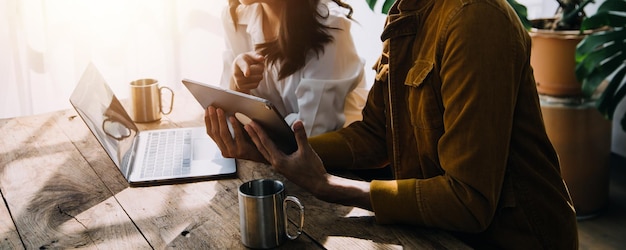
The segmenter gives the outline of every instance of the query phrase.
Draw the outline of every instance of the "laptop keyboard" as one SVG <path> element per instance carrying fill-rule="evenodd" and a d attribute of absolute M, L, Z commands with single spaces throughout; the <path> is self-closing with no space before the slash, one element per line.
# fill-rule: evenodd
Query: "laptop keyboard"
<path fill-rule="evenodd" d="M 186 175 L 190 173 L 191 151 L 191 130 L 171 130 L 150 133 L 148 139 L 148 145 L 142 169 L 142 178 L 169 176 L 175 176 Z"/>

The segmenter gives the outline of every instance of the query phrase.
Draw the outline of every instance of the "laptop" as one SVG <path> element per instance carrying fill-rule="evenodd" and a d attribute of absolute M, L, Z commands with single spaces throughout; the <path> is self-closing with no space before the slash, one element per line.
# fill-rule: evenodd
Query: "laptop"
<path fill-rule="evenodd" d="M 236 159 L 222 157 L 221 152 L 216 144 L 206 133 L 205 127 L 179 128 L 140 131 L 95 66 L 90 63 L 87 67 L 69 99 L 71 104 L 96 138 L 131 186 L 142 186 L 158 184 L 177 183 L 227 177 L 236 174 Z"/>

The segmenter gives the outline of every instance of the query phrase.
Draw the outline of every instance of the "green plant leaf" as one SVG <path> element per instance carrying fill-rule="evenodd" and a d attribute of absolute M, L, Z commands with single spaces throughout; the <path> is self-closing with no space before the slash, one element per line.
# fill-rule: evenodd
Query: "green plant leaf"
<path fill-rule="evenodd" d="M 589 4 L 595 2 L 595 0 L 577 0 L 573 1 L 558 1 L 560 7 L 557 11 L 557 16 L 561 16 L 557 23 L 558 24 L 555 30 L 573 30 L 580 29 L 582 23 L 585 18 L 585 13 L 584 8 Z"/>
<path fill-rule="evenodd" d="M 584 20 L 580 28 L 584 30 L 590 29 L 594 29 L 605 26 L 618 27 L 623 27 L 626 23 L 626 1 L 622 0 L 607 0 L 599 6 L 597 11 L 594 15 L 589 17 Z"/>
<path fill-rule="evenodd" d="M 395 1 L 396 0 L 384 0 L 383 5 L 381 11 L 381 13 L 388 14 L 388 12 L 391 7 Z M 365 0 L 371 10 L 374 10 L 375 6 L 378 1 L 379 0 Z"/>
<path fill-rule="evenodd" d="M 594 93 L 598 86 L 613 73 L 623 64 L 626 59 L 626 55 L 620 54 L 610 58 L 605 61 L 600 65 L 594 68 L 584 79 L 582 85 L 582 90 L 585 95 L 590 96 Z"/>
<path fill-rule="evenodd" d="M 620 87 L 623 80 L 626 75 L 626 68 L 622 67 L 614 76 L 609 83 L 606 89 L 598 100 L 597 103 L 597 108 L 601 113 L 603 115 L 609 119 L 613 119 L 613 116 L 619 102 L 626 97 L 626 85 Z M 623 128 L 626 132 L 626 127 L 623 126 L 625 124 L 622 124 Z"/>
<path fill-rule="evenodd" d="M 532 26 L 531 22 L 528 20 L 527 15 L 527 8 L 523 5 L 514 0 L 507 0 L 508 4 L 513 8 L 523 25 L 529 31 Z"/>
<path fill-rule="evenodd" d="M 594 33 L 587 36 L 580 42 L 578 44 L 576 50 L 576 57 L 579 58 L 583 57 L 588 54 L 598 49 L 599 49 L 607 43 L 611 42 L 615 42 L 617 44 L 621 44 L 620 40 L 625 38 L 626 34 L 620 31 L 612 30 L 607 31 L 603 31 Z"/>
<path fill-rule="evenodd" d="M 365 0 L 371 10 L 374 10 L 375 5 L 377 1 L 378 0 Z"/>
<path fill-rule="evenodd" d="M 578 44 L 576 51 L 576 67 L 575 71 L 577 79 L 582 82 L 586 79 L 588 82 L 583 84 L 584 93 L 590 94 L 594 92 L 594 88 L 604 79 L 597 80 L 596 75 L 603 76 L 608 73 L 609 74 L 617 69 L 621 63 L 619 60 L 625 56 L 623 42 L 626 38 L 626 32 L 623 30 L 612 30 L 596 33 L 589 35 Z M 588 80 L 592 78 L 595 79 L 594 81 Z M 614 60 L 613 62 L 606 60 Z"/>
<path fill-rule="evenodd" d="M 383 5 L 382 9 L 382 13 L 387 14 L 388 14 L 389 11 L 395 1 L 396 0 L 386 0 Z"/>
<path fill-rule="evenodd" d="M 611 96 L 612 101 L 611 101 L 614 105 L 609 106 L 609 107 L 606 114 L 609 119 L 613 119 L 613 116 L 618 105 L 620 101 L 624 99 L 625 96 L 626 98 L 626 86 L 622 85 L 616 90 L 618 91 L 614 91 L 606 92 L 607 95 L 614 93 L 616 93 Z M 626 73 L 626 68 L 622 68 L 619 72 L 619 76 L 615 75 L 618 77 L 613 78 L 610 83 L 611 86 L 620 86 L 620 85 L 623 80 Z"/>
<path fill-rule="evenodd" d="M 581 27 L 582 30 L 587 30 L 599 28 L 605 26 L 618 27 L 623 26 L 626 22 L 626 16 L 615 15 L 609 12 L 602 12 L 595 15 L 584 20 Z"/>
<path fill-rule="evenodd" d="M 578 45 L 576 49 L 576 76 L 582 83 L 583 93 L 588 96 L 595 92 L 599 85 L 609 77 L 611 77 L 604 91 L 596 103 L 598 109 L 607 119 L 613 119 L 617 106 L 626 99 L 626 84 L 624 84 L 626 73 L 626 0 L 606 0 L 599 7 L 596 13 L 584 20 L 581 26 L 582 30 L 596 29 L 606 27 L 611 27 L 607 30 L 594 33 L 585 37 Z M 623 131 L 626 131 L 626 114 L 620 114 L 623 116 L 620 122 Z"/>
<path fill-rule="evenodd" d="M 579 80 L 584 79 L 593 72 L 594 69 L 601 66 L 603 61 L 604 61 L 608 58 L 610 58 L 620 52 L 621 49 L 618 44 L 613 43 L 600 48 L 596 50 L 586 54 L 582 55 L 577 54 L 576 59 L 577 63 L 576 68 L 576 75 Z"/>
<path fill-rule="evenodd" d="M 613 11 L 618 12 L 626 12 L 626 1 L 620 0 L 606 0 L 599 6 L 596 13 L 603 12 Z"/>

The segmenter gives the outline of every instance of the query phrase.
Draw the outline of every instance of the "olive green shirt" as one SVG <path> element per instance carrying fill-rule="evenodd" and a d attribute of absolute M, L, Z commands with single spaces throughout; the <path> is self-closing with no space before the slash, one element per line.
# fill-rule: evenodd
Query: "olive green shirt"
<path fill-rule="evenodd" d="M 381 223 L 405 223 L 448 230 L 478 248 L 564 249 L 577 248 L 577 224 L 571 200 L 561 177 L 557 156 L 545 132 L 532 70 L 529 63 L 531 41 L 515 13 L 504 0 L 398 0 L 391 9 L 381 38 L 384 42 L 383 54 L 376 65 L 377 76 L 363 113 L 363 120 L 341 130 L 310 138 L 311 143 L 328 168 L 357 169 L 377 168 L 391 164 L 395 181 L 371 181 L 371 200 L 377 221 Z"/>

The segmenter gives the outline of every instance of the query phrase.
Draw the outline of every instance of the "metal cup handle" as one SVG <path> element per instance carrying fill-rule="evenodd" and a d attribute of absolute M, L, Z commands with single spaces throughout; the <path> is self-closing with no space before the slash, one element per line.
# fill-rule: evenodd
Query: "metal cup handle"
<path fill-rule="evenodd" d="M 164 86 L 160 87 L 159 88 L 160 94 L 162 97 L 163 93 L 164 88 L 165 89 L 169 91 L 171 95 L 170 106 L 168 111 L 166 112 L 163 111 L 163 104 L 160 97 L 160 100 L 159 98 L 160 112 L 163 113 L 165 115 L 167 115 L 171 113 L 173 108 L 174 100 L 174 94 L 173 90 L 168 87 Z"/>
<path fill-rule="evenodd" d="M 133 131 L 129 128 L 123 125 L 122 125 L 127 131 L 127 133 L 119 136 L 116 136 L 110 133 L 108 129 L 104 126 L 108 123 L 120 123 L 114 121 L 109 118 L 104 119 L 101 126 L 106 135 L 118 141 L 120 141 L 131 136 L 132 132 Z"/>
<path fill-rule="evenodd" d="M 284 224 L 285 228 L 285 232 L 287 236 L 290 240 L 294 240 L 298 238 L 302 233 L 303 232 L 304 218 L 304 207 L 301 203 L 297 197 L 291 196 L 287 196 L 283 202 Z M 299 207 L 300 221 L 296 235 L 290 235 L 288 230 L 288 226 L 287 209 L 288 208 L 287 204 L 288 202 L 292 202 L 294 203 Z"/>

